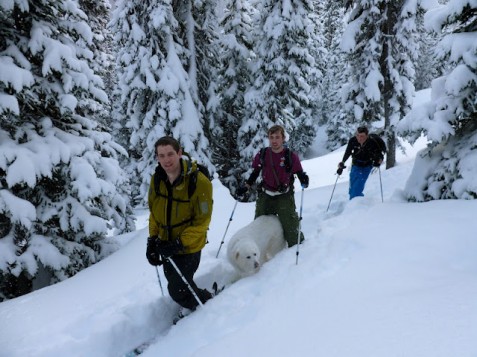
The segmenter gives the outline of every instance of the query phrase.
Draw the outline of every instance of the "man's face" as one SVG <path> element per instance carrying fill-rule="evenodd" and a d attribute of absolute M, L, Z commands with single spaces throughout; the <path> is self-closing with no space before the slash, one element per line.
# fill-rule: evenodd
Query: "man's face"
<path fill-rule="evenodd" d="M 278 132 L 270 133 L 268 137 L 270 145 L 273 151 L 281 151 L 284 142 L 284 138 L 281 132 L 280 131 L 276 131 Z"/>
<path fill-rule="evenodd" d="M 167 145 L 165 146 L 158 146 L 156 154 L 157 154 L 157 159 L 161 166 L 167 174 L 172 174 L 177 173 L 180 169 L 180 159 L 182 155 L 182 151 L 176 152 L 172 146 Z"/>
<path fill-rule="evenodd" d="M 356 133 L 356 136 L 357 140 L 361 145 L 367 140 L 368 136 L 366 133 L 358 133 L 360 132 Z"/>

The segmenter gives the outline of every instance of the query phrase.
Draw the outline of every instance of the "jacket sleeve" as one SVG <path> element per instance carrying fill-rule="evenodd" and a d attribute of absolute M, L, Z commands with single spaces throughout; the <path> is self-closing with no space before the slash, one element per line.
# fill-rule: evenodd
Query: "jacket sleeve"
<path fill-rule="evenodd" d="M 348 142 L 345 152 L 343 156 L 342 162 L 345 163 L 347 160 L 352 154 L 352 147 L 353 149 L 352 142 L 352 137 Z"/>
<path fill-rule="evenodd" d="M 187 250 L 186 253 L 190 253 L 198 251 L 203 248 L 206 242 L 206 235 L 211 220 L 213 204 L 212 184 L 206 177 L 201 174 L 199 174 L 195 191 L 191 198 L 191 203 L 193 211 L 193 219 L 192 224 L 184 229 L 180 235 L 180 239 L 182 243 Z"/>
<path fill-rule="evenodd" d="M 292 152 L 291 155 L 291 162 L 292 166 L 291 171 L 293 174 L 298 174 L 299 172 L 303 172 L 303 168 L 299 157 L 297 153 L 296 152 Z"/>
<path fill-rule="evenodd" d="M 251 173 L 249 177 L 246 181 L 246 183 L 250 186 L 254 184 L 258 177 L 260 173 L 261 169 L 259 168 L 255 169 L 254 169 L 252 173 Z"/>
<path fill-rule="evenodd" d="M 382 161 L 384 158 L 383 152 L 382 152 L 380 147 L 378 143 L 374 138 L 373 141 L 374 145 L 373 152 L 373 158 L 372 156 L 373 161 L 377 162 L 378 161 Z"/>
<path fill-rule="evenodd" d="M 253 171 L 252 172 L 246 182 L 249 186 L 253 185 L 257 179 L 260 173 L 262 168 L 260 156 L 260 150 L 254 157 L 252 164 Z"/>
<path fill-rule="evenodd" d="M 159 234 L 159 228 L 157 225 L 156 221 L 153 216 L 152 204 L 155 194 L 154 179 L 154 175 L 152 175 L 148 194 L 148 204 L 150 213 L 149 218 L 149 236 L 158 236 Z"/>
<path fill-rule="evenodd" d="M 374 153 L 374 155 L 373 159 L 375 162 L 382 161 L 384 159 L 384 155 L 383 154 L 379 148 L 380 147 L 377 147 Z"/>

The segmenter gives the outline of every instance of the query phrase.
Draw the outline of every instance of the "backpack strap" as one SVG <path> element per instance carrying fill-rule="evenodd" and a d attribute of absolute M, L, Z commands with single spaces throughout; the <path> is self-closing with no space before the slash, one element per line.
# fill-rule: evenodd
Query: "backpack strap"
<path fill-rule="evenodd" d="M 156 224 L 162 228 L 169 230 L 173 230 L 172 229 L 183 225 L 188 224 L 193 221 L 193 218 L 190 218 L 190 219 L 183 221 L 174 225 L 164 225 L 156 222 Z"/>
<path fill-rule="evenodd" d="M 260 161 L 261 167 L 264 167 L 265 165 L 265 156 L 267 148 L 261 148 L 260 151 Z"/>
<path fill-rule="evenodd" d="M 369 133 L 369 138 L 371 138 L 376 144 L 382 153 L 386 153 L 387 151 L 386 143 L 384 141 L 379 135 L 372 133 L 370 135 Z"/>
<path fill-rule="evenodd" d="M 194 193 L 196 189 L 197 185 L 198 173 L 199 173 L 198 169 L 190 173 L 189 177 L 188 194 L 189 200 Z"/>
<path fill-rule="evenodd" d="M 154 186 L 156 195 L 164 198 L 169 199 L 169 196 L 160 192 L 161 179 L 157 173 L 155 174 L 154 175 Z M 172 198 L 173 201 L 184 203 L 190 202 L 190 197 L 189 195 L 189 200 L 181 200 L 176 198 Z"/>
<path fill-rule="evenodd" d="M 197 186 L 197 182 L 199 171 L 197 170 L 195 171 L 194 171 L 189 174 L 188 195 L 189 200 L 181 200 L 174 198 L 173 199 L 174 201 L 181 202 L 190 202 L 190 198 L 191 198 L 195 191 Z M 166 198 L 168 198 L 168 196 L 161 193 L 159 187 L 161 183 L 161 179 L 159 178 L 157 174 L 155 174 L 154 177 L 154 185 L 156 193 L 156 195 Z"/>
<path fill-rule="evenodd" d="M 285 159 L 284 164 L 285 164 L 285 168 L 287 173 L 291 173 L 293 164 L 292 161 L 292 154 L 291 150 L 287 147 L 286 146 L 284 155 Z M 267 153 L 268 148 L 261 148 L 260 151 L 260 162 L 262 167 L 264 167 L 266 162 L 265 157 L 266 151 Z"/>
<path fill-rule="evenodd" d="M 288 147 L 286 148 L 285 149 L 285 162 L 284 162 L 286 170 L 289 173 L 291 173 L 292 169 L 292 162 L 291 151 Z"/>

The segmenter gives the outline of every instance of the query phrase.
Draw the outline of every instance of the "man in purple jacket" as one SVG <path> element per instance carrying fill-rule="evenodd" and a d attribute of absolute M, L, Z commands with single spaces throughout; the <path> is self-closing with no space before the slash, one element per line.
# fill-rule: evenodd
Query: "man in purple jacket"
<path fill-rule="evenodd" d="M 293 185 L 295 173 L 296 174 L 303 188 L 307 188 L 309 183 L 309 178 L 303 170 L 298 155 L 284 146 L 285 138 L 285 132 L 283 127 L 279 125 L 274 125 L 268 131 L 268 136 L 270 147 L 262 149 L 256 155 L 251 166 L 254 170 L 243 187 L 240 187 L 237 191 L 238 196 L 245 194 L 261 173 L 262 181 L 259 187 L 258 198 L 256 204 L 255 218 L 264 215 L 277 215 L 281 223 L 284 233 L 284 237 L 290 247 L 297 243 L 298 237 L 299 218 L 296 209 Z M 304 240 L 303 232 L 300 232 L 300 242 Z"/>

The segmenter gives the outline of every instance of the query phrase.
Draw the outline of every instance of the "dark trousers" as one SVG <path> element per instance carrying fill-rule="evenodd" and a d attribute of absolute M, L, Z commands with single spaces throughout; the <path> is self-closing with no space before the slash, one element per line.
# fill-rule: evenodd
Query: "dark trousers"
<path fill-rule="evenodd" d="M 287 241 L 289 248 L 297 243 L 298 239 L 299 217 L 296 211 L 296 209 L 293 190 L 291 190 L 286 193 L 280 195 L 274 196 L 267 195 L 265 192 L 260 192 L 256 203 L 255 218 L 257 218 L 262 215 L 277 215 L 282 226 L 284 234 L 284 239 Z M 300 242 L 304 241 L 304 236 L 302 232 L 300 232 Z"/>
<path fill-rule="evenodd" d="M 170 264 L 169 260 L 164 260 L 163 267 L 165 276 L 168 282 L 168 290 L 170 295 L 173 300 L 183 307 L 188 309 L 195 310 L 198 305 L 198 303 L 183 280 L 174 267 Z M 199 266 L 201 255 L 201 251 L 196 253 L 180 255 L 175 255 L 171 257 L 177 266 L 184 277 L 200 299 L 203 304 L 212 297 L 211 293 L 205 289 L 199 289 L 193 280 L 193 277 Z"/>

